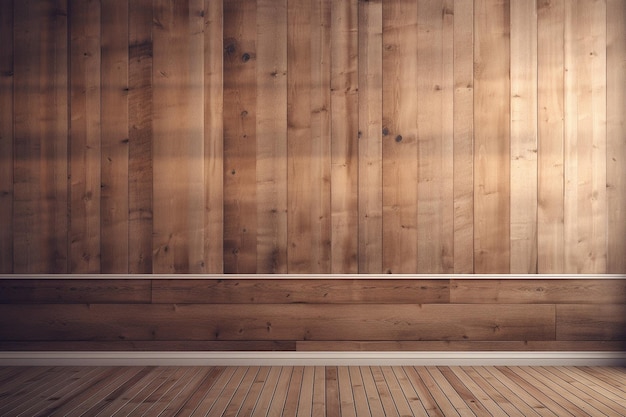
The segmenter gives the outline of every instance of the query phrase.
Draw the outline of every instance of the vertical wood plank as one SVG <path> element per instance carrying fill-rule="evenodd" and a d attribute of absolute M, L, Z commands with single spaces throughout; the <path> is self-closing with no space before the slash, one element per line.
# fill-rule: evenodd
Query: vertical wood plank
<path fill-rule="evenodd" d="M 358 2 L 358 83 L 359 87 L 358 110 L 359 129 L 358 136 L 358 211 L 359 215 L 358 234 L 358 273 L 382 273 L 382 235 L 383 231 L 382 218 L 382 78 L 382 0 Z"/>
<path fill-rule="evenodd" d="M 14 3 L 15 44 L 21 46 L 15 50 L 14 103 L 14 133 L 15 137 L 14 158 L 14 273 L 62 273 L 68 270 L 68 62 L 68 38 L 67 5 L 65 1 L 52 2 L 24 1 Z"/>
<path fill-rule="evenodd" d="M 474 115 L 475 137 L 475 175 L 474 179 L 475 201 L 475 228 L 474 233 L 475 273 L 508 273 L 510 269 L 510 201 L 510 81 L 509 77 L 510 63 L 509 41 L 510 27 L 509 23 L 510 15 L 509 2 L 498 0 L 476 0 L 474 18 L 475 24 L 474 44 L 475 76 Z"/>
<path fill-rule="evenodd" d="M 257 4 L 257 73 L 256 77 L 257 93 L 256 101 L 257 115 L 257 146 L 256 165 L 257 187 L 257 273 L 287 273 L 287 42 L 287 0 L 276 1 L 272 0 L 260 0 Z"/>
<path fill-rule="evenodd" d="M 223 191 L 223 65 L 223 3 L 218 1 L 205 0 L 205 11 L 206 21 L 204 43 L 205 74 L 204 79 L 205 86 L 204 91 L 205 108 L 204 119 L 205 145 L 204 157 L 205 161 L 206 211 L 205 220 L 206 224 L 204 248 L 207 273 L 223 273 L 224 269 L 223 260 L 223 227 L 224 222 Z"/>
<path fill-rule="evenodd" d="M 70 1 L 71 50 L 70 75 L 71 79 L 70 126 L 70 172 L 71 176 L 70 225 L 69 235 L 70 241 L 70 273 L 100 273 L 101 215 L 101 95 L 102 90 L 101 79 L 101 31 L 100 24 L 101 18 L 100 1 Z"/>
<path fill-rule="evenodd" d="M 626 238 L 626 178 L 626 116 L 623 110 L 626 106 L 626 3 L 622 0 L 607 0 L 607 44 L 606 48 L 607 70 L 607 158 L 606 162 L 607 170 L 608 244 L 607 273 L 626 273 Z"/>
<path fill-rule="evenodd" d="M 442 1 L 418 1 L 418 94 L 417 111 L 418 133 L 418 200 L 417 205 L 418 273 L 443 273 L 452 271 L 453 241 L 453 210 L 452 205 L 453 195 L 452 114 L 452 50 L 451 27 L 453 12 L 452 4 Z"/>
<path fill-rule="evenodd" d="M 204 266 L 204 207 L 205 201 L 204 186 L 204 156 L 203 95 L 203 32 L 202 3 L 198 0 L 191 0 L 187 2 L 177 2 L 155 1 L 154 6 L 153 40 L 154 44 L 153 73 L 153 100 L 154 210 L 153 273 L 184 273 L 201 271 Z"/>
<path fill-rule="evenodd" d="M 417 80 L 416 75 L 418 66 L 417 53 L 417 2 L 384 2 L 383 10 L 383 102 L 383 271 L 389 273 L 417 273 L 417 176 L 418 172 L 417 117 Z"/>
<path fill-rule="evenodd" d="M 226 273 L 254 273 L 257 266 L 257 249 L 256 133 L 256 3 L 248 0 L 229 1 L 224 4 L 224 122 L 224 269 Z"/>
<path fill-rule="evenodd" d="M 473 108 L 474 80 L 473 71 L 474 63 L 473 50 L 474 28 L 474 5 L 473 0 L 457 0 L 454 4 L 454 114 L 454 147 L 453 151 L 454 171 L 454 273 L 474 273 L 474 194 L 473 183 L 474 159 Z"/>
<path fill-rule="evenodd" d="M 311 234 L 312 243 L 311 258 L 311 273 L 331 273 L 332 232 L 331 205 L 331 140 L 332 136 L 331 125 L 331 41 L 331 12 L 333 1 L 329 0 L 321 0 L 312 4 L 311 29 L 311 78 L 312 84 L 311 107 L 311 137 L 312 147 L 310 156 L 311 162 L 311 182 L 305 189 L 309 187 L 312 197 L 311 218 L 312 223 Z"/>
<path fill-rule="evenodd" d="M 128 99 L 129 85 L 129 4 L 124 0 L 102 2 L 102 28 L 101 32 L 102 54 L 102 95 L 101 99 L 102 145 L 101 165 L 102 169 L 101 204 L 102 215 L 101 230 L 101 273 L 128 273 L 129 269 L 129 107 Z"/>
<path fill-rule="evenodd" d="M 563 100 L 564 90 L 564 6 L 562 0 L 539 0 L 537 6 L 538 20 L 537 24 L 538 38 L 537 60 L 538 70 L 538 199 L 538 273 L 561 273 L 564 269 L 564 169 L 563 165 L 564 151 L 563 147 L 564 135 L 564 104 Z"/>
<path fill-rule="evenodd" d="M 511 151 L 511 223 L 510 228 L 511 232 L 511 258 L 510 273 L 532 274 L 537 272 L 537 17 L 536 0 L 511 3 Z"/>
<path fill-rule="evenodd" d="M 331 154 L 332 166 L 331 173 L 332 249 L 331 273 L 358 273 L 358 131 L 359 127 L 358 114 L 358 3 L 350 0 L 332 1 L 331 48 L 331 109 L 332 143 Z"/>
<path fill-rule="evenodd" d="M 128 82 L 129 86 L 128 99 L 129 142 L 128 147 L 128 188 L 129 194 L 128 207 L 129 211 L 128 226 L 128 273 L 152 273 L 153 187 L 152 111 L 153 107 L 152 78 L 153 49 L 152 36 L 153 13 L 151 0 L 134 0 L 129 2 L 128 47 Z"/>
<path fill-rule="evenodd" d="M 13 1 L 2 1 L 0 5 L 0 47 L 0 273 L 13 273 L 13 166 L 14 162 L 13 151 L 14 134 L 13 129 L 13 105 L 14 101 L 13 90 L 14 68 L 13 48 L 14 10 Z"/>

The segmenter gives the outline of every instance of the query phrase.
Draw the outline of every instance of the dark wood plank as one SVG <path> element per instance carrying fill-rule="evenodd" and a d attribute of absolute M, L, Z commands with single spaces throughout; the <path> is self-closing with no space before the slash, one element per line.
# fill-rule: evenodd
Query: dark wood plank
<path fill-rule="evenodd" d="M 152 86 L 152 72 L 153 54 L 152 31 L 153 14 L 151 0 L 138 0 L 129 2 L 128 15 L 128 112 L 129 135 L 128 152 L 128 217 L 128 273 L 152 273 L 152 268 L 153 182 L 152 161 L 152 111 L 153 107 Z"/>
<path fill-rule="evenodd" d="M 452 279 L 450 289 L 450 301 L 454 303 L 501 303 L 544 304 L 548 303 L 563 304 L 609 304 L 620 303 L 626 300 L 626 280 L 579 279 L 539 280 L 458 280 Z"/>
<path fill-rule="evenodd" d="M 14 54 L 14 214 L 13 222 L 14 273 L 68 273 L 68 119 L 68 15 L 67 2 L 63 0 L 53 3 L 33 0 L 14 2 L 14 44 L 19 45 Z"/>
<path fill-rule="evenodd" d="M 224 272 L 229 273 L 255 273 L 257 266 L 257 245 L 256 140 L 256 93 L 257 89 L 256 76 L 256 3 L 244 0 L 224 2 L 224 62 L 224 76 L 223 80 L 224 94 L 223 122 L 224 142 L 224 198 Z"/>
<path fill-rule="evenodd" d="M 70 273 L 99 273 L 101 269 L 100 262 L 101 228 L 101 125 L 101 94 L 103 90 L 101 82 L 101 13 L 99 1 L 70 1 L 71 19 L 70 23 L 72 44 L 70 61 L 71 69 L 70 94 L 70 209 L 71 217 L 69 234 L 70 240 Z"/>
<path fill-rule="evenodd" d="M 153 280 L 153 303 L 225 303 L 248 304 L 279 303 L 443 303 L 448 302 L 449 293 L 448 280 L 397 280 L 391 279 L 375 280 L 275 280 L 269 279 L 219 280 Z"/>
<path fill-rule="evenodd" d="M 98 341 L 71 341 L 50 341 L 22 342 L 0 341 L 0 351 L 110 351 L 114 352 L 121 351 L 235 351 L 243 352 L 250 351 L 296 351 L 296 341 L 192 341 L 188 340 L 174 341 L 146 341 L 124 340 Z"/>
<path fill-rule="evenodd" d="M 58 303 L 62 304 L 83 303 L 151 303 L 151 284 L 150 280 L 54 280 L 18 280 L 0 280 L 0 303 L 14 304 L 45 303 Z"/>
<path fill-rule="evenodd" d="M 13 201 L 14 177 L 13 168 L 14 128 L 13 124 L 14 108 L 14 48 L 13 44 L 14 34 L 14 6 L 12 1 L 0 2 L 0 39 L 4 40 L 0 43 L 0 106 L 1 110 L 0 115 L 0 157 L 3 162 L 0 166 L 0 273 L 13 273 Z"/>

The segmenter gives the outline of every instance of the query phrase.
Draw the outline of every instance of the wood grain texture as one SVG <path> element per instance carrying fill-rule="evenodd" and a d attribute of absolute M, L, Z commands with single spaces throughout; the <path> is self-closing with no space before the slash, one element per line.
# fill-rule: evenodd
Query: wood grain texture
<path fill-rule="evenodd" d="M 538 273 L 553 273 L 564 270 L 564 168 L 563 164 L 564 156 L 563 142 L 564 138 L 564 38 L 564 1 L 551 1 L 540 0 L 537 5 L 538 50 L 537 54 L 538 76 L 538 191 Z"/>
<path fill-rule="evenodd" d="M 511 202 L 510 238 L 511 258 L 510 273 L 537 273 L 537 121 L 537 19 L 536 0 L 523 2 L 511 2 L 510 14 L 511 47 L 511 128 L 511 172 L 510 176 Z"/>
<path fill-rule="evenodd" d="M 383 167 L 383 272 L 388 273 L 407 273 L 418 270 L 417 214 L 418 210 L 418 163 L 417 96 L 418 92 L 417 79 L 418 61 L 417 54 L 418 40 L 417 3 L 405 2 L 391 2 L 383 4 L 383 96 Z"/>
<path fill-rule="evenodd" d="M 70 209 L 71 217 L 69 234 L 70 244 L 70 273 L 97 273 L 100 269 L 101 217 L 101 152 L 101 93 L 105 90 L 101 84 L 101 10 L 99 2 L 94 1 L 86 2 L 70 2 L 72 12 L 70 26 L 74 46 L 71 50 L 70 65 L 71 84 L 70 89 L 70 137 L 69 150 L 71 183 L 70 184 Z"/>
<path fill-rule="evenodd" d="M 0 303 L 23 304 L 56 303 L 64 304 L 83 303 L 150 303 L 152 286 L 150 281 L 143 280 L 19 280 L 0 280 Z"/>
<path fill-rule="evenodd" d="M 508 273 L 510 269 L 510 198 L 510 161 L 509 157 L 510 147 L 510 47 L 509 43 L 510 27 L 510 5 L 508 1 L 490 0 L 480 0 L 475 2 L 474 17 L 475 30 L 474 35 L 474 135 L 475 141 L 474 145 L 475 159 L 474 180 L 475 216 L 478 220 L 474 226 L 474 240 L 475 272 Z"/>
<path fill-rule="evenodd" d="M 224 269 L 225 273 L 253 273 L 257 268 L 257 193 L 256 162 L 257 158 L 256 143 L 257 136 L 256 131 L 256 55 L 256 9 L 253 2 L 244 0 L 225 2 L 224 7 L 224 133 Z"/>
<path fill-rule="evenodd" d="M 527 280 L 452 280 L 450 287 L 450 301 L 454 303 L 520 303 L 525 304 L 544 303 L 567 304 L 611 304 L 623 302 L 626 298 L 626 283 L 622 280 L 598 280 L 594 279 L 584 280 L 570 280 L 564 279 L 543 281 Z"/>
<path fill-rule="evenodd" d="M 101 80 L 102 84 L 101 111 L 102 134 L 101 159 L 101 199 L 100 203 L 101 213 L 101 273 L 128 273 L 129 269 L 129 185 L 129 63 L 129 4 L 123 0 L 102 3 L 101 14 L 102 25 L 101 46 Z"/>
<path fill-rule="evenodd" d="M 13 117 L 14 109 L 13 105 L 14 95 L 14 56 L 13 43 L 14 33 L 13 2 L 5 1 L 0 4 L 0 37 L 3 41 L 0 46 L 0 166 L 0 273 L 13 273 L 13 267 L 13 168 L 14 162 L 13 158 L 14 138 Z"/>
<path fill-rule="evenodd" d="M 204 154 L 203 91 L 195 86 L 203 85 L 203 31 L 202 4 L 195 0 L 177 3 L 157 2 L 154 6 L 153 40 L 154 44 L 153 73 L 153 150 L 154 184 L 153 207 L 154 214 L 153 233 L 153 272 L 171 273 L 202 272 L 204 264 L 204 160 L 198 156 Z"/>
<path fill-rule="evenodd" d="M 223 162 L 223 43 L 222 35 L 223 31 L 223 3 L 205 0 L 204 61 L 204 123 L 205 145 L 204 153 L 205 169 L 205 233 L 204 248 L 206 273 L 224 273 L 223 256 L 223 238 L 224 218 L 223 197 L 224 193 Z"/>
<path fill-rule="evenodd" d="M 626 177 L 625 173 L 626 149 L 626 117 L 622 110 L 626 104 L 626 5 L 623 0 L 608 0 L 606 4 L 607 26 L 607 42 L 606 51 L 607 83 L 606 87 L 607 101 L 607 151 L 606 170 L 607 180 L 608 236 L 607 273 L 623 273 L 626 269 L 626 259 L 623 255 L 626 251 L 624 236 L 626 236 Z"/>
<path fill-rule="evenodd" d="M 473 187 L 474 177 L 474 140 L 473 123 L 474 103 L 473 99 L 474 89 L 474 52 L 473 48 L 474 36 L 474 2 L 470 0 L 457 0 L 454 4 L 454 67 L 453 71 L 454 81 L 454 112 L 453 121 L 454 139 L 453 152 L 454 174 L 453 182 L 454 214 L 454 273 L 473 273 L 474 269 L 474 191 Z"/>
<path fill-rule="evenodd" d="M 331 242 L 331 272 L 358 273 L 358 131 L 359 127 L 358 98 L 358 3 L 348 0 L 332 1 L 331 13 L 332 17 L 330 35 L 332 40 L 331 49 L 331 127 L 331 203 L 332 233 Z"/>
<path fill-rule="evenodd" d="M 72 340 L 79 339 L 97 341 L 130 340 L 346 340 L 551 340 L 554 336 L 554 305 L 465 305 L 413 304 L 329 305 L 284 304 L 246 305 L 219 304 L 211 306 L 194 304 L 174 305 L 93 304 L 89 305 L 5 305 L 0 305 L 0 329 L 5 340 Z M 622 333 L 612 331 L 614 338 L 620 338 Z"/>
<path fill-rule="evenodd" d="M 607 340 L 622 341 L 626 340 L 626 304 L 580 305 L 571 304 L 573 305 L 556 305 L 556 340 Z"/>
<path fill-rule="evenodd" d="M 286 303 L 329 304 L 349 303 L 354 304 L 383 303 L 447 303 L 449 299 L 449 286 L 447 281 L 433 280 L 412 280 L 408 282 L 390 279 L 378 280 L 273 280 L 264 279 L 252 280 L 180 280 L 154 280 L 152 284 L 152 303 L 195 303 L 218 304 L 223 303 L 246 304 Z"/>
<path fill-rule="evenodd" d="M 257 3 L 257 37 L 256 78 L 257 92 L 256 97 L 257 123 L 256 127 L 257 135 L 256 163 L 257 199 L 257 265 L 255 273 L 287 273 L 287 176 L 287 2 L 268 0 Z"/>
<path fill-rule="evenodd" d="M 382 50 L 383 46 L 382 31 L 382 1 L 370 1 L 368 2 L 359 2 L 358 16 L 359 20 L 358 53 L 358 81 L 359 89 L 358 112 L 359 127 L 358 138 L 358 206 L 359 219 L 358 234 L 358 251 L 359 273 L 382 273 L 382 135 Z"/>
<path fill-rule="evenodd" d="M 27 1 L 14 3 L 14 44 L 19 46 L 14 53 L 14 159 L 14 216 L 13 220 L 14 272 L 21 273 L 44 271 L 52 273 L 67 272 L 68 268 L 68 113 L 68 23 L 67 2 L 61 1 L 53 5 L 49 2 Z"/>
<path fill-rule="evenodd" d="M 153 59 L 152 24 L 153 19 L 152 2 L 148 0 L 138 0 L 129 3 L 128 46 L 128 121 L 129 125 L 128 162 L 128 207 L 129 211 L 128 238 L 128 273 L 152 273 L 153 192 L 152 147 L 152 69 Z"/>

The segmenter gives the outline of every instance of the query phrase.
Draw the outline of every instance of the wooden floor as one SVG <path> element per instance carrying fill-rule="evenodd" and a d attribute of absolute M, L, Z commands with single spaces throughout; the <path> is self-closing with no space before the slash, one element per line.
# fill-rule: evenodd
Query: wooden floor
<path fill-rule="evenodd" d="M 340 416 L 626 416 L 626 368 L 607 367 L 381 367 L 377 366 L 349 367 L 6 367 L 0 368 L 0 416 L 129 416 Z"/>

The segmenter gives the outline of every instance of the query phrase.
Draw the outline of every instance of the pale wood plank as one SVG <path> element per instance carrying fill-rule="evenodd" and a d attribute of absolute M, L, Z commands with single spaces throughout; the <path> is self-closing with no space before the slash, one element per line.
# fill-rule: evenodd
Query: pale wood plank
<path fill-rule="evenodd" d="M 385 381 L 388 387 L 391 397 L 396 408 L 398 413 L 402 416 L 408 415 L 412 415 L 412 411 L 411 406 L 406 398 L 393 369 L 390 367 L 384 366 L 386 367 L 382 367 L 382 372 Z"/>
<path fill-rule="evenodd" d="M 400 386 L 409 405 L 411 409 L 412 415 L 427 415 L 427 413 L 422 402 L 417 394 L 416 390 L 411 384 L 408 378 L 404 368 L 405 367 L 396 366 L 392 368 Z"/>
<path fill-rule="evenodd" d="M 475 2 L 474 19 L 474 62 L 475 66 L 474 79 L 475 84 L 474 105 L 474 153 L 475 157 L 474 184 L 475 210 L 474 241 L 475 273 L 508 273 L 510 269 L 510 204 L 509 200 L 510 188 L 510 99 L 509 95 L 510 85 L 509 14 L 509 2 L 497 0 L 479 0 Z"/>
<path fill-rule="evenodd" d="M 246 373 L 236 389 L 233 395 L 225 409 L 220 415 L 226 417 L 226 416 L 230 417 L 238 415 L 255 379 L 256 379 L 261 368 L 254 366 L 252 367 L 248 367 Z M 210 415 L 216 415 L 212 412 Z"/>
<path fill-rule="evenodd" d="M 330 75 L 331 105 L 332 111 L 330 116 L 331 128 L 331 170 L 330 174 L 331 188 L 331 273 L 358 273 L 358 267 L 358 142 L 359 118 L 358 105 L 359 91 L 358 66 L 359 51 L 358 36 L 358 3 L 350 0 L 336 0 L 331 2 L 331 13 L 332 19 L 330 31 L 331 46 L 330 57 Z"/>
<path fill-rule="evenodd" d="M 276 396 L 279 379 L 281 375 L 283 367 L 275 366 L 271 366 L 267 377 L 260 393 L 258 401 L 252 413 L 252 417 L 264 417 L 268 415 L 271 404 L 275 395 Z"/>
<path fill-rule="evenodd" d="M 324 366 L 316 366 L 315 369 L 314 385 L 313 390 L 313 397 L 312 416 L 325 415 L 326 409 L 326 374 Z"/>
<path fill-rule="evenodd" d="M 223 200 L 224 195 L 223 138 L 223 67 L 223 2 L 209 0 L 205 0 L 204 57 L 204 124 L 205 146 L 204 152 L 205 188 L 205 236 L 204 243 L 205 269 L 207 273 L 224 273 L 223 256 L 224 211 Z"/>
<path fill-rule="evenodd" d="M 373 377 L 372 370 L 371 366 L 362 366 L 358 368 L 360 368 L 361 376 L 363 381 L 363 385 L 365 390 L 366 398 L 367 403 L 372 416 L 384 415 L 383 405 L 381 401 L 380 394 L 377 388 Z"/>
<path fill-rule="evenodd" d="M 461 414 L 453 406 L 449 398 L 438 385 L 432 374 L 432 370 L 422 367 L 415 367 L 417 375 L 419 375 L 422 387 L 427 390 L 428 394 L 425 398 L 428 398 L 428 410 L 431 415 L 440 415 L 441 412 L 445 416 L 458 416 Z"/>
<path fill-rule="evenodd" d="M 191 415 L 194 416 L 204 416 L 212 409 L 218 398 L 223 398 L 225 394 L 223 394 L 229 385 L 238 367 L 227 367 L 218 377 L 215 382 L 197 406 Z"/>
<path fill-rule="evenodd" d="M 417 2 L 418 13 L 417 18 L 417 124 L 418 170 L 417 197 L 417 273 L 447 273 L 453 271 L 453 141 L 452 130 L 453 124 L 452 76 L 453 46 L 451 40 L 453 10 L 443 1 L 426 0 Z"/>
<path fill-rule="evenodd" d="M 315 367 L 308 366 L 304 368 L 302 379 L 301 389 L 298 400 L 298 405 L 296 414 L 298 417 L 303 416 L 313 416 L 312 411 L 313 399 L 314 385 L 315 371 Z"/>
<path fill-rule="evenodd" d="M 370 407 L 369 407 L 367 394 L 365 388 L 365 383 L 359 367 L 351 366 L 348 369 L 351 383 L 355 409 L 355 414 L 358 416 L 371 416 Z"/>
<path fill-rule="evenodd" d="M 100 201 L 101 217 L 101 264 L 100 273 L 127 273 L 129 269 L 129 117 L 129 3 L 124 0 L 104 2 L 101 7 L 101 66 L 101 183 L 101 197 Z"/>
<path fill-rule="evenodd" d="M 474 391 L 464 383 L 454 370 L 449 367 L 441 367 L 440 370 L 448 382 L 465 402 L 470 409 L 478 416 L 489 414 L 486 408 L 476 396 Z"/>
<path fill-rule="evenodd" d="M 359 216 L 358 251 L 359 273 L 383 273 L 382 256 L 383 251 L 382 240 L 383 229 L 382 220 L 382 86 L 383 79 L 382 64 L 383 45 L 382 32 L 382 1 L 358 2 L 358 26 L 359 30 L 358 41 L 358 84 L 359 88 L 358 115 L 359 130 L 358 135 L 358 210 Z"/>
<path fill-rule="evenodd" d="M 344 366 L 339 366 L 337 369 L 337 377 L 339 390 L 338 395 L 339 395 L 340 413 L 341 416 L 356 417 L 355 399 L 354 396 L 350 373 L 348 367 Z"/>
<path fill-rule="evenodd" d="M 54 4 L 37 1 L 20 1 L 14 3 L 14 44 L 21 46 L 14 51 L 14 137 L 13 272 L 18 273 L 66 273 L 68 269 L 68 133 L 68 73 L 68 12 L 67 1 L 63 0 Z"/>
<path fill-rule="evenodd" d="M 522 411 L 527 410 L 525 411 L 528 415 L 537 414 L 543 416 L 557 417 L 557 414 L 553 411 L 549 409 L 541 402 L 531 394 L 525 390 L 497 368 L 493 367 L 478 368 L 478 370 L 487 380 L 487 373 L 497 380 L 497 384 L 502 392 L 506 393 L 507 397 L 512 398 L 518 397 L 523 403 L 518 404 L 518 408 Z M 526 408 L 530 406 L 530 410 Z"/>
<path fill-rule="evenodd" d="M 0 166 L 0 273 L 13 273 L 13 227 L 14 171 L 14 128 L 13 124 L 14 118 L 14 5 L 12 1 L 0 2 L 0 39 L 4 40 L 0 43 L 0 110 L 0 156 L 3 162 Z"/>
<path fill-rule="evenodd" d="M 385 415 L 389 417 L 400 416 L 399 412 L 396 408 L 388 385 L 385 380 L 385 375 L 384 375 L 380 366 L 372 366 L 371 369 L 373 378 Z"/>
<path fill-rule="evenodd" d="M 70 273 L 97 273 L 101 272 L 100 257 L 101 236 L 100 231 L 100 217 L 101 163 L 100 157 L 101 133 L 101 64 L 100 25 L 101 19 L 100 2 L 88 1 L 72 1 L 70 5 L 72 12 L 70 16 L 70 26 L 72 41 L 70 61 L 70 135 L 69 139 L 70 149 L 70 200 L 69 208 L 71 213 L 69 234 L 70 238 Z"/>
<path fill-rule="evenodd" d="M 260 394 L 270 370 L 269 367 L 261 367 L 252 382 L 244 400 L 241 401 L 241 405 L 238 411 L 235 415 L 237 416 L 246 417 L 250 416 L 254 410 L 256 404 L 259 399 Z"/>
<path fill-rule="evenodd" d="M 510 3 L 510 20 L 511 88 L 510 92 L 511 100 L 511 174 L 510 178 L 511 196 L 511 218 L 510 222 L 511 236 L 511 258 L 510 273 L 537 273 L 537 146 L 537 9 L 536 0 L 514 1 Z"/>
<path fill-rule="evenodd" d="M 278 417 L 282 416 L 282 413 L 286 399 L 291 379 L 293 372 L 293 367 L 289 366 L 285 367 L 281 367 L 280 376 L 278 380 L 274 394 L 272 398 L 269 410 L 267 412 L 267 417 Z"/>
<path fill-rule="evenodd" d="M 445 393 L 447 399 L 452 405 L 458 414 L 462 417 L 468 417 L 475 416 L 475 413 L 471 410 L 458 393 L 446 378 L 441 371 L 442 367 L 434 367 L 432 366 L 427 369 L 429 374 L 436 383 L 441 391 Z"/>
<path fill-rule="evenodd" d="M 254 2 L 241 0 L 224 2 L 224 42 L 225 46 L 224 63 L 224 107 L 223 111 L 224 153 L 224 269 L 225 273 L 254 273 L 257 268 L 257 179 L 256 175 L 257 145 L 257 118 L 256 38 L 257 26 L 256 7 Z"/>
<path fill-rule="evenodd" d="M 523 413 L 515 402 L 515 395 L 507 395 L 499 390 L 497 385 L 497 381 L 488 374 L 486 375 L 480 372 L 479 366 L 466 369 L 466 372 L 491 399 L 510 416 L 521 416 L 519 417 L 534 416 L 538 415 L 533 410 L 526 407 Z"/>
<path fill-rule="evenodd" d="M 624 162 L 626 158 L 626 116 L 622 110 L 626 105 L 626 6 L 623 0 L 607 0 L 606 5 L 607 24 L 606 43 L 606 88 L 607 100 L 606 104 L 607 126 L 607 157 L 606 161 L 608 221 L 608 246 L 607 273 L 626 273 L 626 246 L 623 238 L 626 234 L 626 170 Z"/>
<path fill-rule="evenodd" d="M 537 27 L 538 103 L 538 201 L 538 273 L 564 273 L 564 268 L 564 151 L 563 147 L 564 135 L 564 98 L 564 2 L 560 0 L 550 2 L 540 1 L 537 5 Z"/>
<path fill-rule="evenodd" d="M 474 191 L 473 187 L 474 175 L 474 131 L 473 125 L 474 103 L 474 50 L 473 46 L 474 34 L 474 0 L 455 0 L 454 5 L 454 70 L 454 111 L 453 121 L 454 131 L 453 159 L 454 167 L 454 254 L 454 273 L 474 273 Z"/>
<path fill-rule="evenodd" d="M 287 179 L 288 175 L 287 164 L 287 1 L 259 0 L 257 4 L 256 121 L 256 128 L 257 234 L 257 262 L 256 273 L 287 273 Z"/>
<path fill-rule="evenodd" d="M 383 272 L 388 273 L 416 273 L 418 244 L 417 233 L 418 144 L 417 113 L 417 80 L 418 58 L 416 53 L 418 40 L 417 21 L 417 2 L 383 2 L 383 9 L 383 86 L 383 143 L 382 147 L 383 159 Z"/>
<path fill-rule="evenodd" d="M 196 156 L 204 154 L 203 91 L 197 87 L 203 84 L 203 63 L 202 59 L 203 29 L 202 5 L 199 0 L 194 0 L 189 3 L 176 3 L 172 5 L 164 1 L 154 2 L 153 59 L 153 181 L 154 185 L 153 198 L 154 224 L 153 245 L 153 273 L 202 273 L 204 262 L 204 161 Z"/>
<path fill-rule="evenodd" d="M 475 373 L 467 367 L 452 366 L 450 368 L 457 377 L 472 393 L 478 402 L 482 404 L 487 411 L 493 415 L 507 415 L 504 409 L 500 405 L 500 401 L 497 401 L 489 396 L 489 394 L 484 391 L 483 384 L 479 383 L 481 378 L 476 377 Z M 510 411 L 510 407 L 507 407 L 505 403 L 506 399 L 500 398 L 504 401 L 502 405 Z"/>
<path fill-rule="evenodd" d="M 591 397 L 596 399 L 617 412 L 626 416 L 626 399 L 621 390 L 616 390 L 610 385 L 603 382 L 603 381 L 593 377 L 576 367 L 550 367 L 549 370 L 563 380 L 582 391 L 587 393 Z"/>
<path fill-rule="evenodd" d="M 288 417 L 293 416 L 297 416 L 298 407 L 299 399 L 301 393 L 303 380 L 304 368 L 303 366 L 297 366 L 292 369 L 291 379 L 286 394 L 282 416 Z"/>
<path fill-rule="evenodd" d="M 152 121 L 153 98 L 152 81 L 153 50 L 152 33 L 153 13 L 151 0 L 135 0 L 128 3 L 128 136 L 129 140 L 128 149 L 128 273 L 152 273 L 153 194 L 152 143 L 153 136 Z"/>
<path fill-rule="evenodd" d="M 619 368 L 617 373 L 615 374 L 607 367 L 580 367 L 584 372 L 600 380 L 605 384 L 606 384 L 619 393 L 626 393 L 626 385 L 620 380 L 624 373 L 622 370 L 624 368 Z"/>

